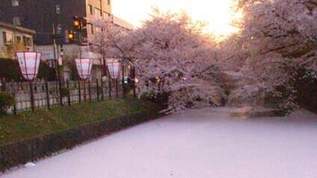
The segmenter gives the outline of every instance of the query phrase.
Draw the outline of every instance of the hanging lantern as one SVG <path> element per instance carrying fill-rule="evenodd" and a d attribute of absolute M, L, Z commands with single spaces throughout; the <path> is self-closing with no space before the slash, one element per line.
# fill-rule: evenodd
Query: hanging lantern
<path fill-rule="evenodd" d="M 33 81 L 37 76 L 39 68 L 40 62 L 41 54 L 36 52 L 18 52 L 16 53 L 19 64 L 20 69 L 22 74 L 25 79 L 29 81 Z"/>
<path fill-rule="evenodd" d="M 75 59 L 77 71 L 78 71 L 79 76 L 82 80 L 86 80 L 90 78 L 91 74 L 92 67 L 93 63 L 93 60 L 91 59 Z"/>
<path fill-rule="evenodd" d="M 120 64 L 117 59 L 107 59 L 107 65 L 110 75 L 112 79 L 117 79 L 119 78 L 120 70 Z"/>
<path fill-rule="evenodd" d="M 41 54 L 36 52 L 17 52 L 16 54 L 19 64 L 20 69 L 22 74 L 25 79 L 29 81 L 30 89 L 30 99 L 32 111 L 36 110 L 35 109 L 35 102 L 34 97 L 33 86 L 32 82 L 37 76 L 39 68 L 40 62 Z"/>

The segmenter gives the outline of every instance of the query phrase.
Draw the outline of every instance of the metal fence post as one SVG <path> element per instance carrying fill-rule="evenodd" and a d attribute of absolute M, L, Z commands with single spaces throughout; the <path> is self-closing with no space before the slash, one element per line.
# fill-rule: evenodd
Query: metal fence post
<path fill-rule="evenodd" d="M 122 87 L 123 97 L 127 96 L 126 95 L 125 84 L 125 68 L 123 63 L 122 66 L 122 79 L 121 84 L 122 82 Z"/>
<path fill-rule="evenodd" d="M 88 84 L 88 89 L 89 101 L 92 102 L 91 88 L 91 82 L 89 79 Z"/>
<path fill-rule="evenodd" d="M 99 94 L 100 96 L 99 91 L 99 81 L 100 80 L 96 79 L 96 87 L 97 97 L 97 101 L 99 101 Z"/>
<path fill-rule="evenodd" d="M 31 108 L 34 113 L 35 109 L 34 94 L 33 87 L 33 82 L 31 81 L 29 81 L 30 91 L 31 106 Z"/>
<path fill-rule="evenodd" d="M 100 85 L 101 89 L 101 100 L 104 101 L 104 83 L 102 79 L 101 80 L 101 87 Z"/>
<path fill-rule="evenodd" d="M 67 95 L 68 102 L 68 106 L 71 106 L 71 92 L 69 84 L 69 80 L 68 79 L 66 85 L 67 89 L 68 93 L 67 92 L 68 96 Z"/>
<path fill-rule="evenodd" d="M 45 85 L 46 95 L 46 100 L 47 108 L 50 109 L 50 99 L 49 92 L 48 81 L 45 81 Z"/>
<path fill-rule="evenodd" d="M 84 101 L 86 102 L 87 101 L 87 97 L 86 84 L 86 80 L 84 80 Z"/>
<path fill-rule="evenodd" d="M 118 84 L 118 79 L 115 79 L 115 83 L 116 91 L 116 98 L 120 97 L 119 96 L 119 92 L 118 89 L 119 91 Z"/>
<path fill-rule="evenodd" d="M 109 78 L 108 83 L 109 90 L 108 88 L 109 99 L 110 98 L 112 98 L 112 84 L 111 80 L 113 79 Z"/>
<path fill-rule="evenodd" d="M 82 81 L 78 80 L 78 95 L 79 99 L 78 102 L 81 103 L 81 82 Z"/>
<path fill-rule="evenodd" d="M 62 83 L 60 79 L 59 79 L 58 83 L 59 89 L 59 102 L 61 106 L 63 106 L 63 102 L 62 89 Z"/>
<path fill-rule="evenodd" d="M 17 113 L 17 105 L 16 98 L 16 94 L 18 90 L 18 83 L 15 83 L 15 86 L 13 86 L 13 94 L 12 95 L 15 100 L 14 104 L 13 105 L 13 114 L 16 115 Z"/>
<path fill-rule="evenodd" d="M 13 112 L 15 116 L 17 113 L 17 103 L 15 102 L 13 106 Z M 16 95 L 14 93 L 14 98 L 16 98 Z"/>

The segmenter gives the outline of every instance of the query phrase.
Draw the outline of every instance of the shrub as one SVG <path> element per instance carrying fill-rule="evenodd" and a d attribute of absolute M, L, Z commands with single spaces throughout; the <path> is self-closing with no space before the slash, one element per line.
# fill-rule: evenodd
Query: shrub
<path fill-rule="evenodd" d="M 300 67 L 295 70 L 293 79 L 289 81 L 288 86 L 284 86 L 275 87 L 274 92 L 267 93 L 265 99 L 266 103 L 270 107 L 277 108 L 286 113 L 290 113 L 299 107 L 303 107 L 312 111 L 315 112 L 317 111 L 317 72 Z"/>
<path fill-rule="evenodd" d="M 15 98 L 9 94 L 5 92 L 0 92 L 0 114 L 5 114 L 8 109 L 13 105 L 15 104 Z"/>
<path fill-rule="evenodd" d="M 317 112 L 317 71 L 310 70 L 306 69 L 301 69 L 297 71 L 297 75 L 294 87 L 296 90 L 296 100 L 299 105 L 314 112 Z"/>
<path fill-rule="evenodd" d="M 23 79 L 22 75 L 20 71 L 19 65 L 17 60 L 7 59 L 0 59 L 0 78 L 4 78 L 8 81 L 22 81 Z M 37 78 L 44 79 L 48 79 L 46 80 L 52 81 L 56 79 L 56 74 L 55 69 L 49 67 L 45 62 L 41 62 L 39 68 L 39 72 Z"/>
<path fill-rule="evenodd" d="M 73 80 L 77 80 L 81 79 L 79 78 L 76 66 L 76 62 L 75 64 L 74 60 L 72 60 L 68 59 L 70 60 L 65 60 L 65 62 L 64 66 L 67 66 L 68 70 L 69 68 L 70 75 L 70 79 Z"/>
<path fill-rule="evenodd" d="M 70 90 L 67 88 L 63 87 L 62 89 L 61 87 L 61 95 L 62 97 L 66 97 L 70 94 Z"/>
<path fill-rule="evenodd" d="M 168 103 L 168 99 L 170 95 L 171 94 L 166 92 L 160 93 L 155 93 L 152 91 L 144 93 L 140 96 L 141 101 L 142 100 L 149 101 L 153 103 L 158 104 L 162 107 L 165 108 L 167 108 Z"/>
<path fill-rule="evenodd" d="M 20 81 L 22 77 L 20 73 L 20 68 L 19 70 L 18 62 L 14 60 L 10 59 L 0 59 L 0 77 L 9 80 Z"/>
<path fill-rule="evenodd" d="M 45 79 L 49 81 L 55 81 L 57 78 L 56 74 L 56 70 L 55 69 L 48 66 L 49 65 L 44 62 L 41 62 L 39 68 L 39 72 L 37 78 L 44 79 Z"/>

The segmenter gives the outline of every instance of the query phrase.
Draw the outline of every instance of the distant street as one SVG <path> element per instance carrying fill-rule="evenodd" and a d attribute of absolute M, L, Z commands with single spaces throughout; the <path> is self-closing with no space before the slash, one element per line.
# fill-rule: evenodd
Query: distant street
<path fill-rule="evenodd" d="M 314 178 L 317 174 L 317 149 L 317 120 L 310 120 L 317 116 L 309 113 L 294 113 L 290 120 L 273 118 L 246 120 L 229 117 L 227 107 L 219 109 L 205 109 L 173 115 L 166 118 L 151 122 L 111 135 L 50 158 L 37 162 L 35 167 L 21 168 L 1 176 L 1 178 L 164 178 L 168 177 L 183 178 Z"/>

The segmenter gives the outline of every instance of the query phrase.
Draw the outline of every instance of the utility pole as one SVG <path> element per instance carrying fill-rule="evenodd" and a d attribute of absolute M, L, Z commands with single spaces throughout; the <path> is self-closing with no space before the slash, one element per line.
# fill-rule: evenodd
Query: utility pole
<path fill-rule="evenodd" d="M 63 102 L 62 89 L 61 72 L 60 69 L 59 58 L 57 56 L 57 51 L 56 36 L 57 36 L 56 33 L 55 24 L 52 25 L 53 37 L 53 51 L 54 59 L 56 66 L 55 65 L 56 69 L 56 72 L 58 80 L 59 96 L 59 102 L 61 106 L 63 106 Z"/>

